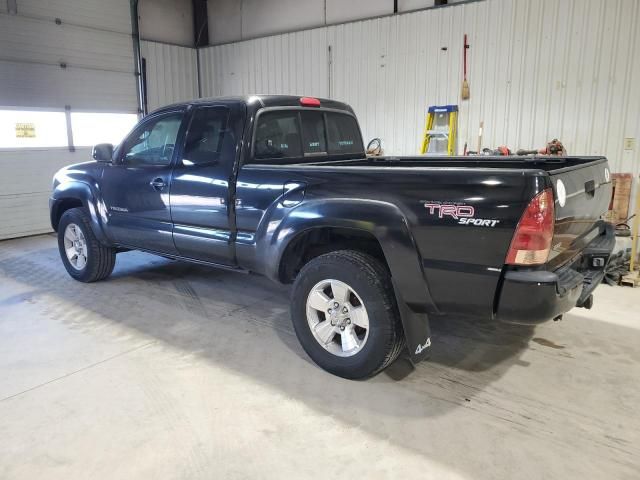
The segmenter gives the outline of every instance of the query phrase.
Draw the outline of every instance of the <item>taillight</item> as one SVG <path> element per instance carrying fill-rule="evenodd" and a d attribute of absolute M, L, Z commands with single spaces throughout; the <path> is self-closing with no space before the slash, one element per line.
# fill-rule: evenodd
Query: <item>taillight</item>
<path fill-rule="evenodd" d="M 554 201 L 552 189 L 546 189 L 531 200 L 519 222 L 512 240 L 506 259 L 506 264 L 517 265 L 538 265 L 546 262 L 550 251 L 554 228 Z"/>

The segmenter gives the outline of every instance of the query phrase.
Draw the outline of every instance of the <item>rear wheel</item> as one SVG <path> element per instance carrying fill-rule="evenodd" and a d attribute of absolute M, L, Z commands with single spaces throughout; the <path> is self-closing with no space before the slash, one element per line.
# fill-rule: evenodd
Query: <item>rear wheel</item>
<path fill-rule="evenodd" d="M 72 208 L 63 214 L 58 227 L 58 243 L 60 255 L 67 272 L 76 280 L 84 282 L 92 282 L 104 279 L 110 275 L 115 265 L 116 253 L 115 249 L 104 246 L 97 240 L 90 226 L 90 218 L 87 212 L 82 208 Z"/>
<path fill-rule="evenodd" d="M 293 288 L 291 310 L 293 323 L 298 339 L 309 356 L 322 368 L 338 376 L 353 379 L 365 378 L 374 375 L 385 368 L 395 360 L 404 347 L 404 338 L 389 273 L 381 262 L 369 255 L 349 250 L 341 250 L 318 256 L 304 266 L 297 277 Z"/>

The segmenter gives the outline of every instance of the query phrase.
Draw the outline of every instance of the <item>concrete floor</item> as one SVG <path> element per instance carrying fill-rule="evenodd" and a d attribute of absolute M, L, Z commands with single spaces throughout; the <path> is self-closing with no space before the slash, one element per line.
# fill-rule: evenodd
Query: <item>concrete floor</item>
<path fill-rule="evenodd" d="M 288 292 L 262 278 L 187 265 L 135 252 L 120 254 L 112 278 L 89 286 L 71 280 L 63 269 L 52 235 L 0 242 L 0 478 L 92 479 L 159 478 L 339 478 L 530 479 L 547 478 L 640 479 L 640 289 L 599 287 L 593 311 L 573 310 L 561 323 L 549 323 L 533 329 L 451 319 L 433 322 L 433 359 L 414 368 L 402 359 L 371 381 L 355 382 L 333 377 L 312 364 L 297 343 L 288 319 Z"/>

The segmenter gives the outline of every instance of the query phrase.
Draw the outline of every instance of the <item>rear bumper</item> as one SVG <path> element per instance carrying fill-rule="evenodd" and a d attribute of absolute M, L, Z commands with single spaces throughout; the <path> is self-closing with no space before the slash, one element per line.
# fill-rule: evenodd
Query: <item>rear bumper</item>
<path fill-rule="evenodd" d="M 554 318 L 570 310 L 577 304 L 582 292 L 582 287 L 581 283 L 563 291 L 560 285 L 561 280 L 556 273 L 543 271 L 532 271 L 530 272 L 507 272 L 505 275 L 496 316 L 501 321 L 509 323 L 528 324 L 537 324 Z"/>
<path fill-rule="evenodd" d="M 570 265 L 562 267 L 554 272 L 544 271 L 507 271 L 504 276 L 495 317 L 502 322 L 522 324 L 537 324 L 557 317 L 577 306 L 590 305 L 590 297 L 593 291 L 603 280 L 609 256 L 615 245 L 614 229 L 608 225 L 602 235 L 598 237 L 585 249 L 580 257 Z M 594 258 L 601 258 L 604 262 L 594 262 Z M 594 267 L 594 263 L 603 263 L 602 266 Z"/>

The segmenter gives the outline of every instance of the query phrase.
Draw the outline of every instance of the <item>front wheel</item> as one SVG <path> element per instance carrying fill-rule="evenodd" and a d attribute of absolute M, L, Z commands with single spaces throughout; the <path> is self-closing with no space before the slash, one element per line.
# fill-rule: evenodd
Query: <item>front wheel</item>
<path fill-rule="evenodd" d="M 357 379 L 369 377 L 384 369 L 395 360 L 404 347 L 404 337 L 389 273 L 381 262 L 370 255 L 350 250 L 341 250 L 318 256 L 305 265 L 297 276 L 292 293 L 291 312 L 293 324 L 298 338 L 305 351 L 319 366 L 333 374 L 350 379 Z"/>
<path fill-rule="evenodd" d="M 64 265 L 70 276 L 81 282 L 92 282 L 104 279 L 110 275 L 115 265 L 116 253 L 115 249 L 102 245 L 94 235 L 90 225 L 90 218 L 87 212 L 82 208 L 74 208 L 66 211 L 61 218 L 58 228 L 58 243 L 60 255 Z"/>

